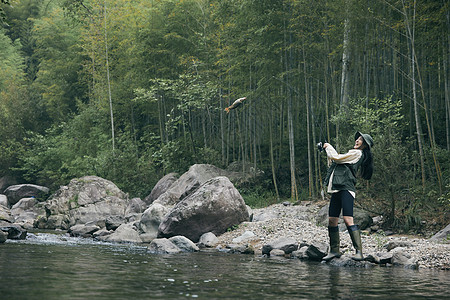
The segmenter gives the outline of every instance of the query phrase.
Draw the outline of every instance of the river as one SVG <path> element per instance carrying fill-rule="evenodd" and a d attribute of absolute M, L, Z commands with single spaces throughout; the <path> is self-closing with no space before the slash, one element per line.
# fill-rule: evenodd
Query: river
<path fill-rule="evenodd" d="M 5 244 L 0 244 L 0 299 L 186 299 L 190 298 L 207 299 L 448 299 L 450 288 L 450 275 L 448 271 L 423 269 L 419 270 L 404 269 L 399 267 L 348 268 L 331 266 L 317 262 L 307 262 L 296 259 L 268 258 L 250 255 L 220 253 L 216 251 L 206 251 L 173 255 L 156 255 L 147 252 L 144 246 L 102 243 L 87 239 L 69 237 L 59 234 L 37 233 L 28 235 L 27 239 L 22 241 L 7 240 Z"/>

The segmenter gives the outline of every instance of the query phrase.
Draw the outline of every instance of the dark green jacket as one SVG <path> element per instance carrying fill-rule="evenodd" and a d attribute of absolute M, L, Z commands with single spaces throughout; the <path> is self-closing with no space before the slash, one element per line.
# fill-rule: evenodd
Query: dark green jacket
<path fill-rule="evenodd" d="M 338 164 L 333 162 L 328 169 L 326 177 L 324 181 L 324 185 L 326 189 L 327 189 L 331 175 L 334 172 L 332 184 L 332 190 L 347 190 L 355 192 L 356 190 L 355 186 L 356 184 L 356 175 L 359 168 L 362 162 L 364 157 L 364 152 L 363 154 L 357 163 L 353 164 Z"/>

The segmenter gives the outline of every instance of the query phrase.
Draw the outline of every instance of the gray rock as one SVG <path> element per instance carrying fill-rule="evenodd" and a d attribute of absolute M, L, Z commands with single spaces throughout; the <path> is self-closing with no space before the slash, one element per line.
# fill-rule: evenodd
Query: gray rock
<path fill-rule="evenodd" d="M 124 216 L 118 215 L 111 215 L 113 216 L 108 216 L 105 220 L 105 226 L 107 230 L 115 230 L 121 225 L 127 222 Z"/>
<path fill-rule="evenodd" d="M 169 211 L 166 207 L 158 203 L 153 203 L 143 213 L 138 226 L 140 236 L 143 242 L 149 242 L 156 238 L 158 234 L 158 229 L 161 222 L 165 216 Z"/>
<path fill-rule="evenodd" d="M 2 205 L 6 207 L 8 207 L 8 203 L 7 196 L 2 194 L 0 194 L 0 205 Z"/>
<path fill-rule="evenodd" d="M 361 209 L 355 207 L 354 210 L 354 223 L 359 225 L 359 229 L 363 230 L 367 228 L 371 225 L 373 221 L 369 213 Z M 317 224 L 323 226 L 328 226 L 328 211 L 329 205 L 327 204 L 319 210 L 316 220 L 317 220 Z M 339 227 L 340 231 L 342 231 L 346 230 L 345 224 L 344 223 L 342 217 L 340 217 L 339 220 Z"/>
<path fill-rule="evenodd" d="M 226 252 L 230 253 L 249 254 L 255 254 L 255 251 L 253 247 L 247 244 L 227 244 L 226 247 L 227 251 L 223 251 Z"/>
<path fill-rule="evenodd" d="M 412 243 L 411 242 L 401 241 L 390 241 L 383 247 L 390 251 L 398 247 L 412 247 Z"/>
<path fill-rule="evenodd" d="M 203 184 L 193 193 L 178 203 L 176 205 L 162 221 L 159 227 L 158 237 L 169 237 L 177 235 L 181 235 L 185 236 L 194 242 L 198 241 L 201 235 L 207 232 L 213 232 L 216 236 L 225 233 L 227 229 L 239 224 L 249 219 L 248 212 L 244 201 L 242 197 L 227 177 L 217 177 L 209 180 Z"/>
<path fill-rule="evenodd" d="M 18 224 L 27 229 L 32 229 L 36 220 L 39 216 L 44 216 L 45 214 L 44 204 L 42 202 L 38 202 L 34 197 L 32 198 L 23 198 L 16 203 L 11 209 L 11 214 L 14 219 L 14 223 Z"/>
<path fill-rule="evenodd" d="M 298 249 L 298 245 L 296 241 L 294 239 L 290 238 L 283 237 L 263 246 L 262 249 L 262 254 L 269 255 L 273 249 L 277 249 L 282 250 L 285 254 L 289 254 Z"/>
<path fill-rule="evenodd" d="M 403 249 L 401 248 L 396 248 L 393 252 L 391 263 L 396 266 L 403 266 L 404 268 L 413 269 L 417 269 L 418 267 L 418 261 L 410 256 L 409 254 L 405 253 Z"/>
<path fill-rule="evenodd" d="M 370 254 L 365 257 L 365 259 L 366 261 L 377 264 L 380 264 L 380 259 L 377 255 L 371 254 Z"/>
<path fill-rule="evenodd" d="M 35 197 L 39 201 L 44 201 L 49 193 L 49 188 L 41 186 L 32 184 L 20 184 L 18 185 L 9 186 L 4 192 L 8 199 L 9 206 L 16 204 L 20 199 L 24 198 Z"/>
<path fill-rule="evenodd" d="M 146 203 L 139 198 L 132 198 L 129 202 L 127 208 L 126 206 L 125 215 L 128 218 L 133 215 L 143 213 L 146 209 L 148 206 Z"/>
<path fill-rule="evenodd" d="M 180 249 L 184 252 L 195 252 L 199 251 L 199 247 L 197 245 L 187 238 L 183 236 L 177 236 L 169 238 L 169 242 L 170 241 L 174 244 Z"/>
<path fill-rule="evenodd" d="M 103 228 L 101 229 L 96 231 L 92 233 L 92 236 L 96 239 L 100 240 L 105 237 L 113 233 L 113 231 L 109 230 L 105 229 L 107 228 Z M 74 225 L 77 226 L 79 225 Z"/>
<path fill-rule="evenodd" d="M 7 233 L 3 232 L 5 231 L 0 230 L 0 244 L 5 242 L 7 239 Z"/>
<path fill-rule="evenodd" d="M 114 215 L 123 216 L 128 205 L 129 200 L 127 195 L 111 182 L 96 176 L 86 176 L 84 177 L 71 180 L 68 186 L 63 186 L 45 202 L 45 207 L 47 215 L 46 224 L 43 219 L 39 224 L 39 228 L 56 229 L 62 229 L 66 230 L 77 224 L 94 223 L 104 228 L 106 217 Z"/>
<path fill-rule="evenodd" d="M 223 170 L 212 165 L 204 164 L 195 164 L 185 173 L 172 184 L 169 189 L 159 196 L 155 201 L 163 205 L 168 206 L 176 204 L 188 196 L 193 193 L 202 185 L 207 181 L 213 178 L 220 176 L 226 175 L 228 173 Z"/>
<path fill-rule="evenodd" d="M 251 222 L 253 221 L 253 216 L 254 216 L 252 208 L 250 206 L 246 205 L 249 217 L 248 221 Z"/>
<path fill-rule="evenodd" d="M 94 235 L 92 234 L 100 229 L 100 227 L 98 226 L 93 224 L 89 225 L 82 224 L 78 224 L 71 227 L 68 232 L 69 232 L 71 236 L 73 236 L 78 237 L 76 236 L 85 237 L 90 237 Z"/>
<path fill-rule="evenodd" d="M 366 268 L 375 266 L 375 264 L 367 261 L 357 261 L 353 260 L 350 256 L 344 255 L 339 258 L 335 258 L 328 262 L 327 264 L 338 267 L 361 267 Z"/>
<path fill-rule="evenodd" d="M 327 255 L 328 249 L 328 245 L 324 243 L 318 242 L 316 242 L 308 246 L 305 253 L 309 260 L 320 261 L 321 261 L 323 257 Z"/>
<path fill-rule="evenodd" d="M 306 250 L 307 252 L 309 246 L 303 246 L 299 249 L 295 251 L 294 251 L 291 253 L 292 257 L 300 259 L 307 259 L 308 257 L 306 253 Z"/>
<path fill-rule="evenodd" d="M 389 253 L 383 252 L 385 253 L 377 253 L 378 261 L 379 264 L 391 264 L 392 260 L 393 253 L 391 252 L 387 252 Z"/>
<path fill-rule="evenodd" d="M 27 231 L 22 227 L 20 225 L 14 224 L 9 223 L 4 221 L 0 221 L 0 230 L 6 233 L 7 233 L 7 238 L 10 239 L 21 240 L 25 239 L 27 235 Z"/>
<path fill-rule="evenodd" d="M 148 249 L 151 253 L 158 254 L 174 254 L 182 252 L 183 251 L 179 248 L 169 240 L 166 238 L 159 238 L 153 240 L 148 247 Z"/>
<path fill-rule="evenodd" d="M 0 205 L 0 221 L 5 221 L 9 223 L 13 223 L 14 221 L 14 219 L 12 215 L 11 216 L 11 211 L 6 206 Z"/>
<path fill-rule="evenodd" d="M 148 205 L 152 204 L 159 197 L 169 189 L 172 185 L 178 178 L 178 174 L 176 173 L 169 173 L 160 179 L 156 184 L 149 195 L 142 200 Z"/>
<path fill-rule="evenodd" d="M 198 244 L 202 247 L 212 247 L 216 246 L 219 241 L 217 237 L 214 233 L 210 232 L 206 232 L 208 233 L 205 233 L 200 236 Z"/>
<path fill-rule="evenodd" d="M 286 254 L 283 250 L 279 249 L 272 249 L 269 253 L 268 255 L 271 256 L 285 256 Z"/>
<path fill-rule="evenodd" d="M 450 224 L 444 228 L 431 237 L 430 240 L 435 241 L 447 242 L 448 244 L 450 241 Z"/>
<path fill-rule="evenodd" d="M 356 207 L 354 209 L 354 224 L 358 224 L 359 228 L 362 230 L 363 230 L 369 227 L 373 224 L 373 220 L 369 213 L 368 212 Z"/>
<path fill-rule="evenodd" d="M 235 243 L 241 243 L 246 241 L 255 239 L 256 237 L 256 235 L 251 231 L 245 231 L 242 235 L 238 237 L 233 239 L 232 242 Z"/>
<path fill-rule="evenodd" d="M 99 238 L 101 240 L 109 242 L 124 243 L 142 243 L 142 241 L 137 231 L 134 226 L 133 222 L 129 223 L 128 223 L 120 225 L 113 233 L 107 236 Z"/>
<path fill-rule="evenodd" d="M 254 222 L 261 222 L 270 220 L 275 219 L 279 217 L 277 213 L 271 212 L 262 211 L 259 213 L 254 213 L 252 220 Z"/>

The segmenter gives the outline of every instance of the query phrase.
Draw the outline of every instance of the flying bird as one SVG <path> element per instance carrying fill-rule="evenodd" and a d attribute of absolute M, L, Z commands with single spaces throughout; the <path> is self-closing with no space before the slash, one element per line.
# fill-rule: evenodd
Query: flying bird
<path fill-rule="evenodd" d="M 228 114 L 230 111 L 231 110 L 236 108 L 242 105 L 244 100 L 246 100 L 246 97 L 241 97 L 243 98 L 240 98 L 234 101 L 232 105 L 226 108 L 225 109 L 225 110 Z"/>

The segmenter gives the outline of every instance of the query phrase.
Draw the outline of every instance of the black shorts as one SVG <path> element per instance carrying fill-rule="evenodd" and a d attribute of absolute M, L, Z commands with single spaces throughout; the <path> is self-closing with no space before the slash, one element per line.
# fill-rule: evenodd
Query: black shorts
<path fill-rule="evenodd" d="M 342 209 L 343 216 L 348 216 L 353 217 L 353 212 L 354 198 L 350 193 L 350 192 L 346 190 L 343 190 L 336 193 L 332 193 L 332 194 L 329 207 L 329 217 L 339 217 Z"/>

